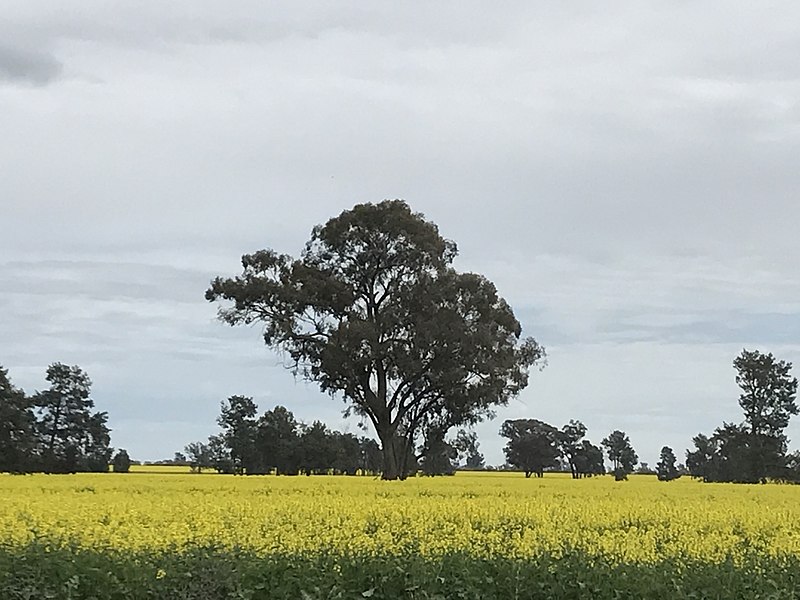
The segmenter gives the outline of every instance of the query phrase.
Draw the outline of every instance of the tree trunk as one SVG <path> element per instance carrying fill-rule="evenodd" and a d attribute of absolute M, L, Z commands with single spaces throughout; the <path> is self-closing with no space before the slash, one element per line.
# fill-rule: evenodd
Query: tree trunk
<path fill-rule="evenodd" d="M 391 432 L 379 432 L 379 437 L 381 441 L 383 461 L 383 470 L 381 476 L 381 480 L 397 480 L 400 476 L 400 461 L 398 460 L 396 439 L 393 431 Z"/>

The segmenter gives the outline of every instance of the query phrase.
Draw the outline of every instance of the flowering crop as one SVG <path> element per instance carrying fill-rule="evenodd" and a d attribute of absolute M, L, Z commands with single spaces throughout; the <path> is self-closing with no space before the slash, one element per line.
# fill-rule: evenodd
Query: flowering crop
<path fill-rule="evenodd" d="M 664 560 L 739 564 L 755 556 L 776 561 L 800 559 L 800 486 L 744 486 L 697 483 L 686 478 L 665 484 L 645 475 L 620 484 L 608 477 L 574 480 L 556 474 L 529 480 L 516 473 L 460 473 L 450 478 L 417 478 L 402 482 L 384 482 L 365 477 L 239 477 L 215 475 L 129 473 L 62 476 L 0 476 L 0 538 L 6 546 L 21 547 L 34 543 L 99 551 L 170 552 L 210 546 L 225 550 L 244 550 L 259 556 L 414 556 L 434 558 L 457 553 L 481 559 L 524 559 L 545 555 L 555 558 L 575 553 L 618 564 L 654 564 Z"/>

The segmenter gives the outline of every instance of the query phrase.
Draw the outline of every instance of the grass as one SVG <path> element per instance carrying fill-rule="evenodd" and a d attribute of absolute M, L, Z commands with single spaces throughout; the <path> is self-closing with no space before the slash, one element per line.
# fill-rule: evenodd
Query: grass
<path fill-rule="evenodd" d="M 544 555 L 523 560 L 503 559 L 485 560 L 455 553 L 428 560 L 418 556 L 348 557 L 325 555 L 311 557 L 293 556 L 258 557 L 248 553 L 197 547 L 178 553 L 142 553 L 118 554 L 77 549 L 51 549 L 33 544 L 26 547 L 0 550 L 0 596 L 5 600 L 52 598 L 61 600 L 172 599 L 328 599 L 332 598 L 417 599 L 488 599 L 539 598 L 543 599 L 694 598 L 787 599 L 800 597 L 800 563 L 794 559 L 780 564 L 773 561 L 743 565 L 702 563 L 678 565 L 669 561 L 647 565 L 614 565 L 575 553 L 555 560 Z"/>

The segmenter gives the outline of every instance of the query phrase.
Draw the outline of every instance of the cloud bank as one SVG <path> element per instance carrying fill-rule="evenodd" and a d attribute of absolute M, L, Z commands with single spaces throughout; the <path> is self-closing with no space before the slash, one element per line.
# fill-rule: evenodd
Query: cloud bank
<path fill-rule="evenodd" d="M 742 347 L 762 349 L 797 363 L 800 308 L 796 273 L 800 136 L 800 37 L 795 27 L 800 11 L 793 2 L 777 2 L 769 11 L 740 1 L 699 5 L 626 2 L 601 7 L 593 3 L 545 6 L 513 2 L 498 12 L 476 2 L 414 3 L 402 6 L 238 3 L 223 10 L 211 2 L 83 4 L 67 7 L 11 2 L 0 25 L 0 194 L 3 234 L 0 238 L 0 362 L 27 391 L 43 387 L 45 366 L 54 360 L 81 364 L 94 379 L 97 405 L 110 413 L 114 444 L 139 458 L 160 458 L 213 431 L 219 401 L 233 394 L 254 395 L 265 409 L 283 402 L 302 418 L 355 428 L 341 417 L 342 404 L 293 379 L 263 346 L 257 328 L 237 330 L 218 324 L 202 295 L 212 276 L 236 274 L 240 254 L 264 247 L 297 254 L 313 226 L 360 202 L 403 197 L 459 244 L 458 268 L 485 273 L 514 307 L 528 333 L 549 348 L 550 364 L 515 402 L 478 430 L 490 463 L 501 463 L 500 420 L 528 416 L 560 423 L 583 418 L 595 443 L 614 428 L 626 428 L 642 459 L 654 463 L 664 443 L 681 455 L 695 433 L 739 417 L 731 362 Z M 800 442 L 800 428 L 794 423 L 788 434 Z"/>

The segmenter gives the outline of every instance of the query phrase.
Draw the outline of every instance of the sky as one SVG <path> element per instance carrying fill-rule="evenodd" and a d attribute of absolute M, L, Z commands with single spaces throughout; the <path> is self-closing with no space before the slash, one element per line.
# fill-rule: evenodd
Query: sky
<path fill-rule="evenodd" d="M 732 361 L 742 348 L 759 349 L 800 365 L 800 236 L 800 6 L 795 2 L 506 2 L 406 2 L 40 2 L 5 0 L 0 34 L 0 363 L 27 393 L 46 388 L 45 370 L 53 361 L 79 365 L 92 377 L 95 405 L 108 413 L 113 443 L 141 461 L 163 458 L 215 432 L 220 401 L 234 394 L 253 396 L 263 411 L 283 403 L 300 418 L 359 433 L 357 421 L 342 417 L 344 404 L 287 372 L 253 327 L 232 328 L 219 322 L 204 293 L 212 277 L 238 274 L 240 255 L 265 247 L 297 255 L 314 226 L 360 203 L 402 198 L 459 245 L 456 269 L 484 273 L 511 304 L 525 331 L 548 349 L 548 364 L 516 399 L 476 429 L 488 464 L 504 462 L 499 427 L 504 419 L 537 418 L 559 426 L 574 418 L 584 421 L 595 444 L 615 428 L 626 431 L 641 460 L 655 465 L 661 446 L 670 445 L 681 460 L 694 435 L 742 418 Z M 800 416 L 787 430 L 794 449 L 800 447 Z"/>

